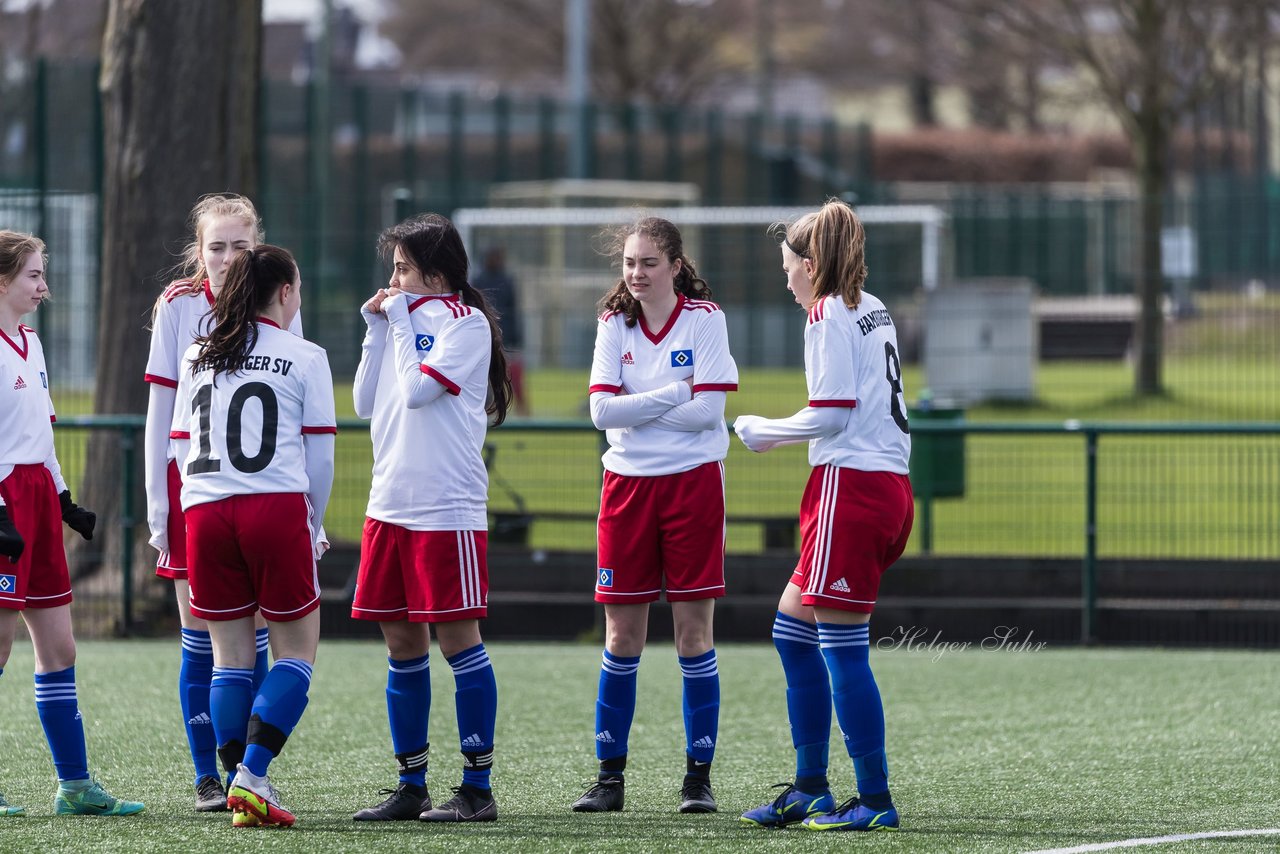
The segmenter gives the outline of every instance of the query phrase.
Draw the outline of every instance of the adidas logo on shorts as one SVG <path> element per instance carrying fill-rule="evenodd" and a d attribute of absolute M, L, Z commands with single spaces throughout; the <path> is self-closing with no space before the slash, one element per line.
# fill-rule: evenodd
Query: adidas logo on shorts
<path fill-rule="evenodd" d="M 714 748 L 715 744 L 711 737 L 708 735 L 700 738 L 693 742 L 692 747 L 708 749 Z"/>
<path fill-rule="evenodd" d="M 608 730 L 606 730 L 596 734 L 595 739 L 599 742 L 609 744 L 615 743 L 615 741 Z"/>
<path fill-rule="evenodd" d="M 463 748 L 479 748 L 484 746 L 484 743 L 476 732 L 463 739 L 461 743 Z"/>
<path fill-rule="evenodd" d="M 842 577 L 830 585 L 829 590 L 842 593 L 850 593 L 850 588 L 845 579 Z"/>
<path fill-rule="evenodd" d="M 14 386 L 13 385 L 14 390 L 21 390 L 26 388 L 26 384 L 21 376 L 18 376 Z"/>

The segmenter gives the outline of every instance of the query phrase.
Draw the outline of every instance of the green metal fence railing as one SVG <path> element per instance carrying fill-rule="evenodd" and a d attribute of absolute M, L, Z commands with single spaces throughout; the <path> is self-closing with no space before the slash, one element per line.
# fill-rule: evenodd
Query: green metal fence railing
<path fill-rule="evenodd" d="M 1219 424 L 977 423 L 912 418 L 917 516 L 907 556 L 1045 559 L 1079 561 L 1083 638 L 1093 637 L 1099 564 L 1106 561 L 1202 561 L 1260 568 L 1280 560 L 1280 423 Z M 601 434 L 583 420 L 512 420 L 488 436 L 485 458 L 490 470 L 491 541 L 497 546 L 543 551 L 593 551 L 594 521 L 599 499 Z M 76 584 L 78 601 L 101 599 L 99 633 L 130 632 L 139 600 L 153 601 L 161 592 L 147 581 L 152 574 L 141 505 L 141 416 L 86 416 L 59 420 L 54 434 L 67 481 L 77 490 L 85 473 L 87 436 L 92 431 L 114 432 L 121 471 L 116 536 L 104 531 L 109 553 L 100 555 L 100 572 Z M 793 557 L 797 547 L 795 518 L 808 470 L 805 445 L 784 447 L 765 455 L 753 455 L 734 440 L 726 464 L 729 557 L 766 553 Z M 343 419 L 339 428 L 334 490 L 325 524 L 334 544 L 359 543 L 372 459 L 367 422 Z"/>

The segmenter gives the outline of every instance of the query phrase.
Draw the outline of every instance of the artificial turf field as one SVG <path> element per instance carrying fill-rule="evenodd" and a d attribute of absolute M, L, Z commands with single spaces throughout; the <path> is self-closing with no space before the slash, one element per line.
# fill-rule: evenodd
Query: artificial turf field
<path fill-rule="evenodd" d="M 271 772 L 285 802 L 300 818 L 293 830 L 233 830 L 228 814 L 196 814 L 192 808 L 191 771 L 176 697 L 177 639 L 165 641 L 93 641 L 81 643 L 77 672 L 92 772 L 113 792 L 148 803 L 142 816 L 111 819 L 51 816 L 53 773 L 33 705 L 30 644 L 18 643 L 0 681 L 0 789 L 29 815 L 0 820 L 0 852 L 139 851 L 189 854 L 206 851 L 466 851 L 689 852 L 814 850 L 1021 852 L 1174 834 L 1280 828 L 1280 652 L 1047 648 L 1038 650 L 873 649 L 872 657 L 886 705 L 891 779 L 904 826 L 900 833 L 863 835 L 758 830 L 738 824 L 737 813 L 770 798 L 769 786 L 793 773 L 780 667 L 769 644 L 719 646 L 723 704 L 713 779 L 721 813 L 685 816 L 674 811 L 684 762 L 678 669 L 671 644 L 652 644 L 643 657 L 628 771 L 627 808 L 622 814 L 579 815 L 567 808 L 594 775 L 592 719 L 600 649 L 588 644 L 493 643 L 490 647 L 500 694 L 493 783 L 501 817 L 494 825 L 356 825 L 350 813 L 381 799 L 378 789 L 395 781 L 384 707 L 385 651 L 376 642 L 322 641 L 307 713 Z M 429 786 L 441 801 L 461 778 L 450 672 L 433 652 L 432 760 Z M 1277 851 L 1280 833 L 1170 843 L 1140 850 L 1227 852 Z M 839 799 L 851 794 L 853 773 L 835 732 L 831 778 Z"/>

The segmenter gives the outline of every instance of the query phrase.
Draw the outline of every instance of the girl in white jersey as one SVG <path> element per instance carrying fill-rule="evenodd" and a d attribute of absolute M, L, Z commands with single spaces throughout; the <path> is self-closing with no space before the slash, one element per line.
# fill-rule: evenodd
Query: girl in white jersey
<path fill-rule="evenodd" d="M 912 527 L 913 505 L 908 469 L 910 441 L 895 328 L 883 302 L 861 289 L 866 276 L 864 227 L 850 207 L 832 201 L 786 228 L 780 252 L 788 288 L 807 313 L 804 348 L 809 405 L 789 418 L 773 419 L 744 415 L 735 420 L 734 429 L 747 448 L 760 453 L 783 444 L 808 441 L 812 472 L 800 505 L 801 558 L 780 600 L 772 634 L 788 683 L 787 706 L 797 761 L 796 779 L 773 801 L 746 812 L 741 821 L 757 826 L 778 827 L 797 822 L 812 830 L 896 830 L 900 822 L 889 792 L 882 701 L 869 664 L 869 623 L 882 573 L 901 556 Z M 836 807 L 826 778 L 832 700 L 855 769 L 858 795 Z"/>
<path fill-rule="evenodd" d="M 91 539 L 97 516 L 73 503 L 56 458 L 51 424 L 54 414 L 43 350 L 35 331 L 19 322 L 50 295 L 45 278 L 45 244 L 33 236 L 0 230 L 0 675 L 8 660 L 20 612 L 35 650 L 35 700 L 60 784 L 53 804 L 57 814 L 126 815 L 141 812 L 144 804 L 115 799 L 90 777 L 87 767 L 85 736 L 77 701 L 75 674 L 76 649 L 70 613 L 72 596 L 62 537 L 62 521 L 86 539 Z M 0 817 L 22 815 L 25 809 L 8 804 L 0 794 Z"/>
<path fill-rule="evenodd" d="M 235 826 L 292 825 L 295 817 L 284 808 L 267 778 L 268 764 L 279 754 L 305 709 L 319 635 L 319 585 L 315 562 L 322 551 L 318 533 L 332 485 L 335 421 L 331 372 L 324 349 L 286 331 L 301 306 L 300 279 L 293 257 L 280 247 L 261 245 L 235 255 L 213 309 L 213 327 L 185 353 L 172 434 L 179 444 L 183 478 L 181 501 L 188 525 L 190 606 L 193 615 L 208 622 L 213 646 L 214 678 L 210 701 L 213 726 L 224 761 L 237 760 L 227 799 Z M 251 682 L 256 653 L 254 616 L 259 610 L 270 624 L 274 664 L 256 692 Z"/>
<path fill-rule="evenodd" d="M 389 229 L 380 236 L 379 251 L 394 264 L 389 286 L 365 303 L 361 312 L 368 327 L 353 389 L 356 414 L 371 419 L 374 466 L 352 617 L 378 621 L 387 644 L 389 667 L 386 696 L 393 750 L 399 767 L 399 783 L 384 802 L 354 814 L 357 821 L 411 820 L 461 822 L 496 820 L 498 811 L 489 785 L 498 694 L 492 668 L 479 631 L 479 619 L 487 615 L 487 475 L 481 454 L 487 426 L 504 421 L 511 395 L 498 320 L 482 293 L 468 282 L 468 259 L 458 231 L 446 217 L 424 213 Z M 462 782 L 451 799 L 433 808 L 426 786 L 428 713 L 430 708 L 429 641 L 432 624 L 441 651 L 454 674 L 460 748 L 464 758 Z"/>
<path fill-rule="evenodd" d="M 150 386 L 145 439 L 145 475 L 150 542 L 159 552 L 156 575 L 173 580 L 181 625 L 182 653 L 178 684 L 181 711 L 194 767 L 196 811 L 226 811 L 226 795 L 218 774 L 215 738 L 209 712 L 209 696 L 213 667 L 213 656 L 207 623 L 190 613 L 186 527 L 179 496 L 183 480 L 176 461 L 176 443 L 169 437 L 182 356 L 196 338 L 210 331 L 213 302 L 222 289 L 232 260 L 237 253 L 257 246 L 263 238 L 261 221 L 250 199 L 235 195 L 208 195 L 199 200 L 189 215 L 194 238 L 185 250 L 177 281 L 172 282 L 156 300 L 145 380 Z M 260 617 L 257 624 L 257 658 L 255 664 L 255 684 L 259 686 L 267 671 L 268 629 Z M 289 328 L 301 336 L 300 314 Z M 234 763 L 226 768 L 229 775 L 235 772 Z"/>
<path fill-rule="evenodd" d="M 602 301 L 590 381 L 590 405 L 593 422 L 608 438 L 597 538 L 598 552 L 595 598 L 606 610 L 606 640 L 596 706 L 596 752 L 600 765 L 597 780 L 572 806 L 573 811 L 596 812 L 622 810 L 629 734 L 635 707 L 637 670 L 646 639 L 649 604 L 665 592 L 672 609 L 676 648 L 682 672 L 687 764 L 678 810 L 685 813 L 714 812 L 717 808 L 710 784 L 710 769 L 718 733 L 719 681 L 712 632 L 714 600 L 724 595 L 724 460 L 729 442 L 724 416 L 726 393 L 737 389 L 737 369 L 729 351 L 725 318 L 685 252 L 679 230 L 667 220 L 648 216 L 621 232 L 615 249 L 621 257 L 622 277 Z"/>

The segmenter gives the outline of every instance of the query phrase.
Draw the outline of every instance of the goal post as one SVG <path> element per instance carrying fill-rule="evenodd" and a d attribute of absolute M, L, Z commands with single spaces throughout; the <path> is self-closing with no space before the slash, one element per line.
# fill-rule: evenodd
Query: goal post
<path fill-rule="evenodd" d="M 801 363 L 803 325 L 794 322 L 795 306 L 786 290 L 776 243 L 765 235 L 770 224 L 793 221 L 814 208 L 770 206 L 718 207 L 613 206 L 609 207 L 499 207 L 458 209 L 452 216 L 477 271 L 488 249 L 501 246 L 507 256 L 507 268 L 517 281 L 527 360 L 531 366 L 578 368 L 589 365 L 594 337 L 595 303 L 620 276 L 600 238 L 607 230 L 649 215 L 668 219 L 680 228 L 687 253 L 725 311 L 735 356 L 743 366 L 794 366 Z M 946 276 L 946 216 L 940 208 L 926 205 L 857 206 L 856 210 L 867 231 L 869 279 L 866 288 L 891 304 L 914 298 L 920 289 L 933 290 Z"/>

